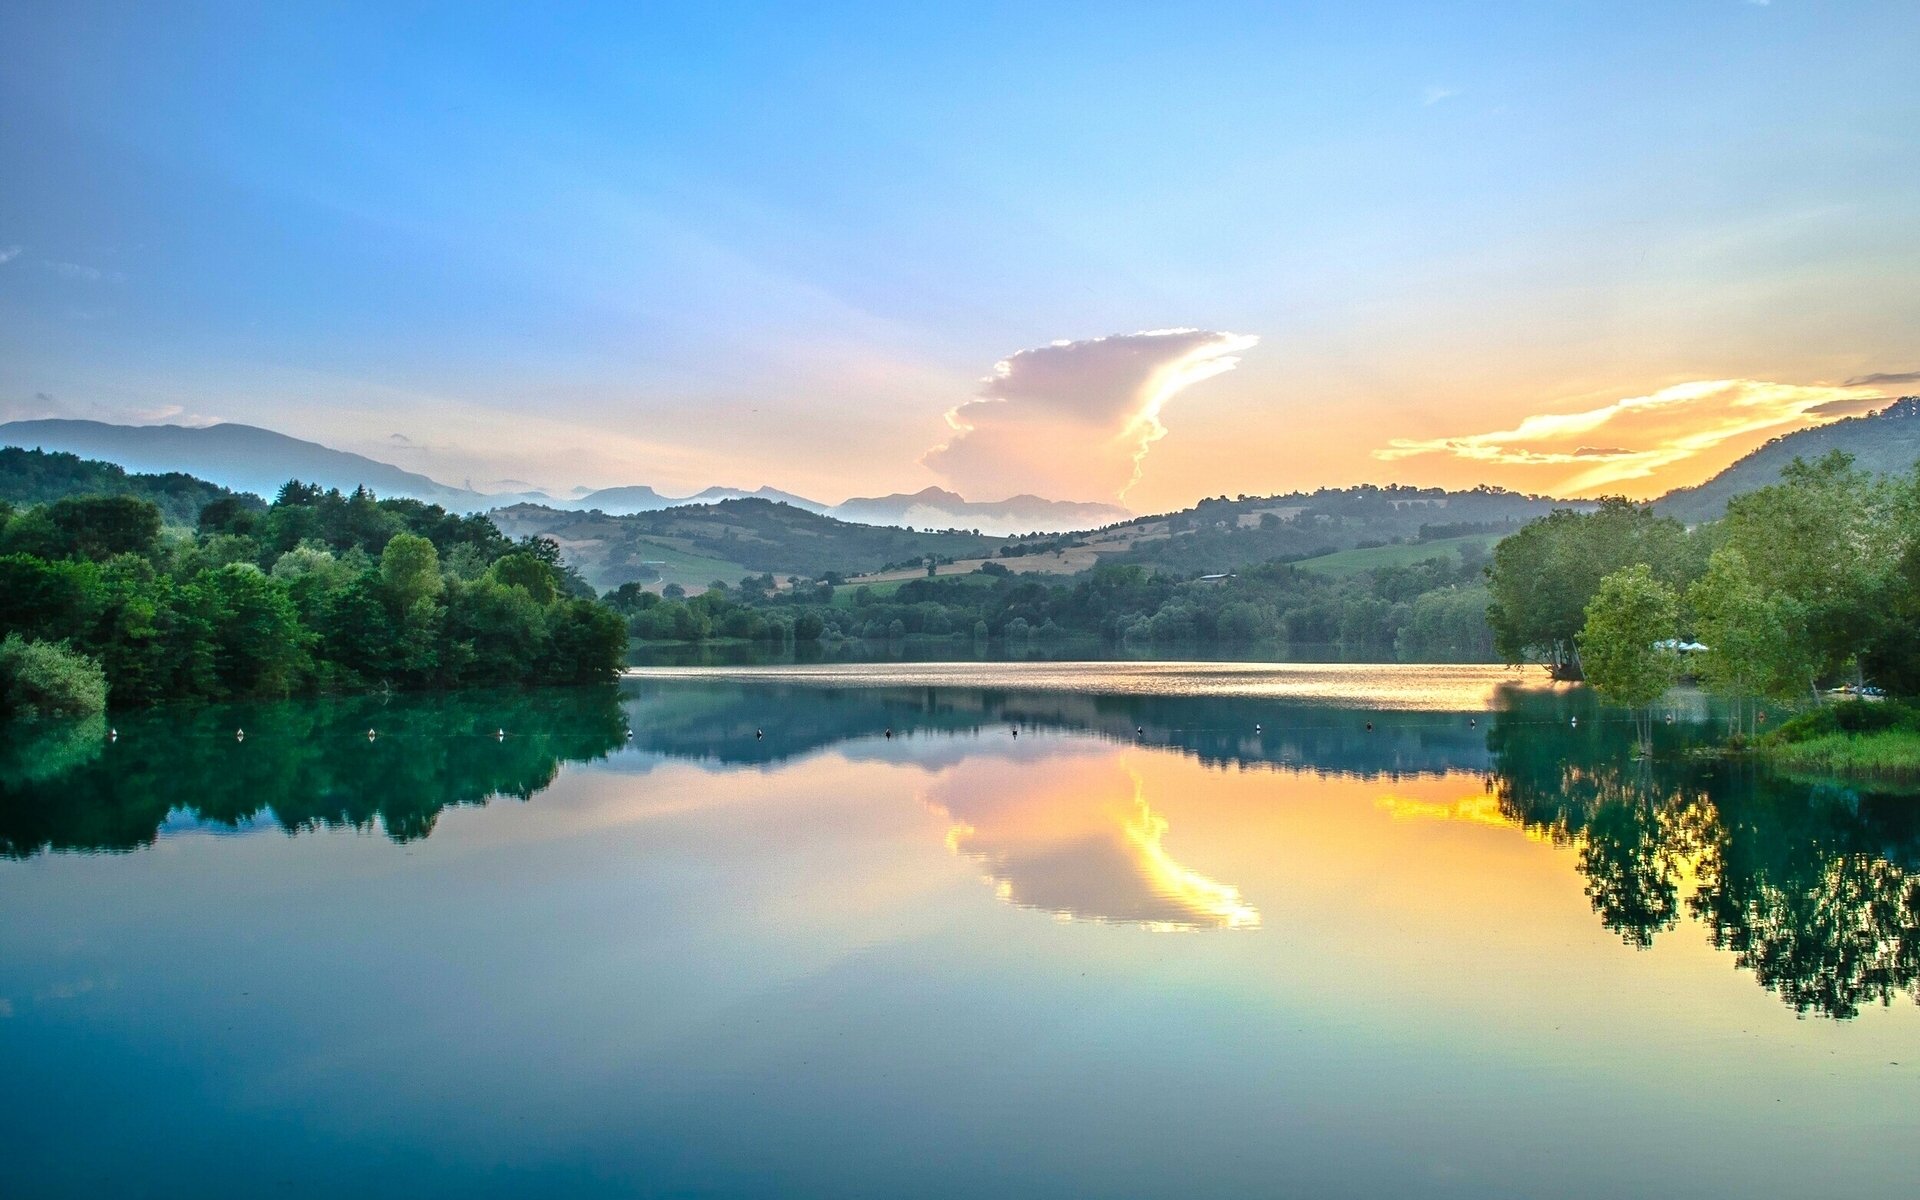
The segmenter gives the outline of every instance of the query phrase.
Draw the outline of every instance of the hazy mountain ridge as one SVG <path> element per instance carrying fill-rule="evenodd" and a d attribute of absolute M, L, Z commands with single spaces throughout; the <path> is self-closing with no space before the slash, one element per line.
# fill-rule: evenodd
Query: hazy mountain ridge
<path fill-rule="evenodd" d="M 479 511 L 508 499 L 440 483 L 427 476 L 357 454 L 250 425 L 223 423 L 206 426 L 155 425 L 131 426 L 84 420 L 49 419 L 10 422 L 0 426 L 0 444 L 72 453 L 84 459 L 105 460 L 137 473 L 184 473 L 232 490 L 248 492 L 271 499 L 290 478 L 348 492 L 362 484 L 381 496 L 408 496 L 464 512 Z"/>
<path fill-rule="evenodd" d="M 994 502 L 969 501 L 955 492 L 930 486 L 916 493 L 852 498 L 829 510 L 830 514 L 843 519 L 875 524 L 893 524 L 937 528 L 979 528 L 983 533 L 1006 534 L 1084 530 L 1129 519 L 1134 514 L 1119 506 L 1094 502 L 1056 501 L 1025 493 Z"/>
<path fill-rule="evenodd" d="M 1720 518 L 1730 498 L 1778 482 L 1781 471 L 1797 457 L 1811 461 L 1838 449 L 1853 455 L 1857 467 L 1879 474 L 1902 474 L 1920 463 L 1920 396 L 1906 396 L 1891 401 L 1887 407 L 1868 415 L 1849 418 L 1775 437 L 1697 486 L 1675 489 L 1653 502 L 1657 511 L 1691 524 Z"/>
<path fill-rule="evenodd" d="M 972 502 L 944 489 L 928 488 L 919 493 L 855 498 L 836 506 L 765 485 L 753 490 L 713 485 L 685 498 L 665 495 L 647 484 L 589 490 L 572 498 L 556 498 L 536 490 L 489 492 L 446 483 L 386 462 L 256 426 L 228 422 L 206 426 L 120 425 L 90 420 L 46 419 L 0 423 L 0 444 L 74 454 L 84 459 L 112 462 L 133 473 L 186 474 L 225 488 L 271 499 L 290 478 L 348 492 L 363 484 L 381 496 L 409 496 L 465 513 L 525 503 L 619 516 L 740 499 L 765 500 L 859 524 L 978 529 L 996 533 L 1081 529 L 1131 515 L 1116 506 L 1056 501 L 1025 494 L 997 502 Z"/>

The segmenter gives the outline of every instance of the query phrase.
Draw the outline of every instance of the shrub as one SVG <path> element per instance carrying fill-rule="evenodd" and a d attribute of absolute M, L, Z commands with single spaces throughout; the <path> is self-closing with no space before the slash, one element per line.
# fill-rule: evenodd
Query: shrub
<path fill-rule="evenodd" d="M 103 710 L 107 701 L 106 675 L 97 662 L 58 643 L 27 641 L 15 633 L 0 642 L 0 716 L 91 715 Z"/>

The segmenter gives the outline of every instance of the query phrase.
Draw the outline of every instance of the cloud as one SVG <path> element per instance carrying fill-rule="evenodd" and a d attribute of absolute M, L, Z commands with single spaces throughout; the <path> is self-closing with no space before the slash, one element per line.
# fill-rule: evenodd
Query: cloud
<path fill-rule="evenodd" d="M 1583 411 L 1528 416 L 1511 429 L 1430 439 L 1395 439 L 1373 456 L 1386 462 L 1436 453 L 1491 465 L 1564 468 L 1565 477 L 1549 485 L 1568 494 L 1587 493 L 1646 477 L 1736 439 L 1808 426 L 1883 405 L 1885 397 L 1849 390 L 1855 387 L 1805 386 L 1753 380 L 1714 380 L 1684 383 Z M 1610 441 L 1604 446 L 1589 444 L 1588 437 L 1602 430 Z"/>
<path fill-rule="evenodd" d="M 995 500 L 1021 491 L 1059 499 L 1119 499 L 1138 481 L 1147 452 L 1167 431 L 1160 418 L 1169 401 L 1196 383 L 1232 369 L 1257 337 L 1196 329 L 1169 329 L 1058 343 L 1019 352 L 1000 362 L 974 399 L 945 414 L 953 435 L 921 460 L 971 500 Z"/>
<path fill-rule="evenodd" d="M 182 405 L 165 404 L 146 407 L 108 404 L 99 402 L 73 402 L 62 400 L 42 390 L 26 401 L 0 397 L 0 421 L 33 420 L 54 418 L 95 420 L 109 423 L 141 425 L 167 422 L 186 425 L 204 425 L 213 423 L 217 419 L 189 413 Z"/>
<path fill-rule="evenodd" d="M 18 244 L 0 247 L 0 265 L 4 265 L 18 257 L 23 251 L 24 247 Z"/>
<path fill-rule="evenodd" d="M 1848 379 L 1843 386 L 1850 387 L 1892 385 L 1920 383 L 1920 370 L 1899 372 L 1867 374 Z"/>
<path fill-rule="evenodd" d="M 1424 106 L 1432 106 L 1459 95 L 1461 91 L 1457 88 L 1441 85 L 1431 85 L 1424 89 L 1420 100 Z"/>
<path fill-rule="evenodd" d="M 65 278 L 88 282 L 96 282 L 103 278 L 103 272 L 98 268 L 78 263 L 49 261 L 46 265 L 49 269 Z"/>

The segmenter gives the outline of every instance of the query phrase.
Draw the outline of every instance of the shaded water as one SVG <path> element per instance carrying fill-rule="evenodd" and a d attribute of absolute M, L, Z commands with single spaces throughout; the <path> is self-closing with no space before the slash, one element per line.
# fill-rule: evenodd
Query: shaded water
<path fill-rule="evenodd" d="M 150 714 L 12 738 L 0 760 L 0 1108 L 11 1195 L 735 1195 L 1890 1196 L 1910 1191 L 1920 1086 L 1920 827 L 1914 800 L 1793 782 L 1685 751 L 1714 733 L 1700 704 L 1676 707 L 1651 764 L 1630 758 L 1630 732 L 1575 692 L 1489 668 L 1031 664 L 649 673 L 609 690 L 274 705 Z"/>

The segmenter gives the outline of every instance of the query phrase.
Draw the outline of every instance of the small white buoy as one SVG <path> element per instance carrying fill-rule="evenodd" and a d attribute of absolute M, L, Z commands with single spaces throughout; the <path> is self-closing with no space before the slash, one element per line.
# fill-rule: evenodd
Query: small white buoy
<path fill-rule="evenodd" d="M 1576 727 L 1577 727 L 1578 723 L 1577 715 L 1570 718 L 1570 725 Z"/>
<path fill-rule="evenodd" d="M 367 737 L 369 741 L 375 740 L 377 736 L 376 731 L 372 728 L 367 729 Z"/>
<path fill-rule="evenodd" d="M 634 739 L 634 734 L 632 730 L 628 729 L 625 734 L 626 740 L 630 741 Z"/>
<path fill-rule="evenodd" d="M 756 740 L 761 740 L 764 736 L 763 730 L 756 728 L 755 734 Z"/>
<path fill-rule="evenodd" d="M 110 728 L 109 733 L 109 740 L 117 740 L 118 735 L 117 728 Z"/>
<path fill-rule="evenodd" d="M 890 726 L 885 731 L 884 737 L 890 740 L 893 736 L 893 732 Z"/>
<path fill-rule="evenodd" d="M 1366 730 L 1370 732 L 1374 730 L 1374 725 L 1372 721 L 1368 721 L 1365 726 Z"/>
<path fill-rule="evenodd" d="M 504 740 L 505 734 L 504 729 L 502 728 L 497 729 L 496 736 L 497 740 Z"/>
<path fill-rule="evenodd" d="M 243 728 L 237 728 L 235 736 L 237 741 L 244 741 L 245 733 Z"/>
<path fill-rule="evenodd" d="M 1136 725 L 1136 736 L 1144 736 L 1144 727 Z"/>
<path fill-rule="evenodd" d="M 1014 726 L 1011 731 L 1012 737 L 1017 738 L 1019 735 L 1019 730 L 1017 726 Z"/>
<path fill-rule="evenodd" d="M 1469 723 L 1470 727 L 1477 727 L 1477 718 L 1470 718 Z"/>
<path fill-rule="evenodd" d="M 1263 727 L 1260 723 L 1256 723 L 1254 728 L 1256 733 L 1259 733 L 1263 731 Z"/>

